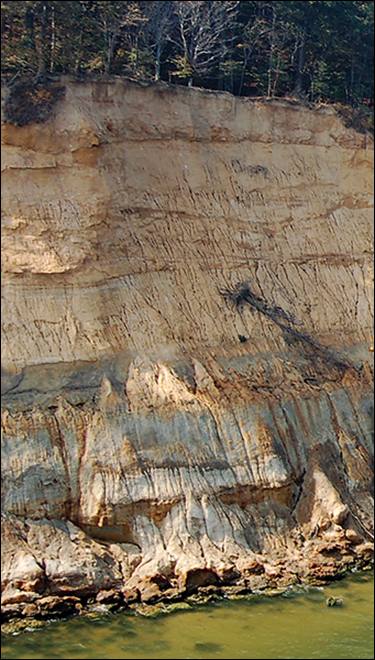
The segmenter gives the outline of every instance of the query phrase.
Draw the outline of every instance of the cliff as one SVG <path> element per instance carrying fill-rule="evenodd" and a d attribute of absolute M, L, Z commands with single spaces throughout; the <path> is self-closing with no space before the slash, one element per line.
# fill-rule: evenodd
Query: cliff
<path fill-rule="evenodd" d="M 2 228 L 2 403 L 3 611 L 6 616 L 36 616 L 63 606 L 74 611 L 99 593 L 118 602 L 171 600 L 214 587 L 217 593 L 231 593 L 312 580 L 327 581 L 342 571 L 371 562 L 373 531 L 372 450 L 373 288 L 373 140 L 345 127 L 332 107 L 309 108 L 287 100 L 251 100 L 208 91 L 114 79 L 79 83 L 67 77 L 48 118 L 19 125 L 2 122 Z"/>

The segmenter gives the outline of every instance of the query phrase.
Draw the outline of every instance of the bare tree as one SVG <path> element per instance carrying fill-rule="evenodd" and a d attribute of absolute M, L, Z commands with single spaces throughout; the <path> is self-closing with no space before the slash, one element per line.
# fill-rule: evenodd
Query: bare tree
<path fill-rule="evenodd" d="M 207 74 L 221 59 L 226 48 L 225 34 L 235 20 L 239 2 L 229 1 L 188 1 L 175 3 L 178 20 L 178 37 L 176 42 L 180 49 L 181 55 L 177 56 L 174 60 L 178 68 L 178 77 L 187 78 L 191 86 L 195 77 L 201 77 Z"/>
<path fill-rule="evenodd" d="M 147 20 L 143 33 L 146 46 L 150 49 L 153 54 L 154 62 L 154 77 L 155 81 L 160 79 L 162 56 L 168 42 L 172 40 L 172 33 L 177 24 L 177 18 L 175 10 L 175 2 L 161 0 L 142 3 L 144 15 Z"/>

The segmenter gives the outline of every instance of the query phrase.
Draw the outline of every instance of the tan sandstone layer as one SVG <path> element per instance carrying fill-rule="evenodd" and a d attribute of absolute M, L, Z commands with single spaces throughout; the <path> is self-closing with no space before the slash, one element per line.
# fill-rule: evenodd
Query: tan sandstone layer
<path fill-rule="evenodd" d="M 65 95 L 47 121 L 24 126 L 2 123 L 2 230 L 2 482 L 2 602 L 5 617 L 76 611 L 91 598 L 116 603 L 169 601 L 194 594 L 248 591 L 312 580 L 328 580 L 344 570 L 369 564 L 373 549 L 372 433 L 373 249 L 373 141 L 344 126 L 332 107 L 308 108 L 286 100 L 250 100 L 208 91 L 114 79 L 81 83 L 64 78 Z M 254 302 L 232 307 L 221 293 L 238 291 L 245 282 Z"/>

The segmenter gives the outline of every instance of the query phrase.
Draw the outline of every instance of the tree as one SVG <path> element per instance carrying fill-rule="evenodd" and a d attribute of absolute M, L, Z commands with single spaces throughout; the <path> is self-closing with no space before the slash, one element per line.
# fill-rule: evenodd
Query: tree
<path fill-rule="evenodd" d="M 197 1 L 175 2 L 178 21 L 178 36 L 175 42 L 180 53 L 174 57 L 174 62 L 177 67 L 177 77 L 187 79 L 189 86 L 193 84 L 195 78 L 201 78 L 208 75 L 212 69 L 219 61 L 227 47 L 225 33 L 236 19 L 238 2 L 224 1 L 218 2 Z"/>
<path fill-rule="evenodd" d="M 350 104 L 361 109 L 362 103 L 373 104 L 374 92 L 374 43 L 373 38 L 374 0 L 296 0 L 184 1 L 66 0 L 2 0 L 2 71 L 7 79 L 25 74 L 39 81 L 52 74 L 96 72 L 168 80 L 226 90 L 237 94 L 279 96 L 293 93 L 301 98 Z"/>
<path fill-rule="evenodd" d="M 3 55 L 2 70 L 33 74 L 38 79 L 55 72 L 74 72 L 78 71 L 85 56 L 89 62 L 91 53 L 101 47 L 101 36 L 93 15 L 94 2 L 76 2 L 69 0 L 62 2 L 55 0 L 28 0 L 16 2 L 2 2 Z M 69 48 L 67 42 L 67 35 L 69 35 Z"/>
<path fill-rule="evenodd" d="M 122 0 L 116 1 L 100 0 L 95 3 L 97 6 L 99 26 L 104 36 L 106 47 L 106 54 L 105 73 L 110 75 L 121 41 L 125 36 L 129 36 L 132 27 L 137 27 L 142 20 L 139 3 L 137 2 L 129 2 Z"/>
<path fill-rule="evenodd" d="M 256 10 L 255 2 L 241 3 L 242 16 L 240 13 L 240 35 L 236 47 L 240 65 L 239 70 L 238 94 L 241 95 L 244 87 L 245 81 L 249 77 L 252 59 L 257 48 L 262 42 L 269 29 L 267 22 Z M 249 78 L 248 85 L 252 84 Z"/>
<path fill-rule="evenodd" d="M 168 42 L 171 42 L 173 32 L 177 25 L 177 16 L 175 10 L 175 2 L 161 0 L 153 2 L 143 2 L 144 17 L 148 20 L 144 28 L 143 34 L 145 46 L 150 49 L 153 55 L 154 65 L 154 81 L 160 80 L 161 70 L 162 56 Z"/>

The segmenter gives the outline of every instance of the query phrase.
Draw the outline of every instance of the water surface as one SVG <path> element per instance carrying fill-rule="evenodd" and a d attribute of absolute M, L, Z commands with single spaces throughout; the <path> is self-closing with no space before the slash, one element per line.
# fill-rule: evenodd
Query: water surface
<path fill-rule="evenodd" d="M 262 659 L 374 659 L 374 608 L 373 571 L 352 574 L 343 580 L 324 587 L 294 592 L 288 590 L 285 595 L 276 597 L 256 596 L 234 601 L 224 600 L 152 619 L 131 615 L 127 611 L 109 615 L 100 614 L 95 620 L 77 616 L 69 620 L 52 622 L 45 628 L 2 637 L 2 659 L 105 659 L 201 659 L 243 660 Z M 343 600 L 343 607 L 327 607 L 326 600 L 329 596 L 340 596 Z"/>

